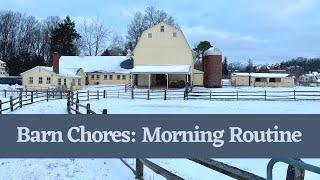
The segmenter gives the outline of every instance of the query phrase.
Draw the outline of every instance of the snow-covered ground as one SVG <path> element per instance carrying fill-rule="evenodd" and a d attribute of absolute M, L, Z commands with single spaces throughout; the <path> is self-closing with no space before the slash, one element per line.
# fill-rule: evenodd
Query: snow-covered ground
<path fill-rule="evenodd" d="M 83 180 L 101 180 L 105 179 L 116 180 L 125 180 L 134 179 L 134 175 L 130 171 L 119 159 L 0 159 L 0 179 L 3 180 L 8 180 L 6 179 L 15 180 L 63 180 L 68 179 Z"/>
<path fill-rule="evenodd" d="M 113 114 L 191 114 L 290 114 L 315 114 L 319 113 L 320 101 L 222 101 L 192 100 L 186 101 L 182 100 L 165 100 L 126 99 L 113 97 L 105 99 L 85 101 L 82 101 L 83 104 L 90 103 L 93 110 L 99 113 L 104 109 L 108 109 L 108 113 Z M 44 159 L 40 160 L 28 159 L 2 159 L 0 162 L 0 179 L 122 179 L 134 179 L 132 172 L 117 159 Z M 155 163 L 169 170 L 186 179 L 195 180 L 210 179 L 227 180 L 231 179 L 226 176 L 185 159 L 150 159 Z M 13 112 L 7 112 L 14 114 L 66 114 L 66 99 L 63 100 L 54 100 L 47 102 L 41 102 L 26 106 Z M 269 159 L 217 159 L 217 160 L 264 177 L 266 177 L 266 167 Z M 285 179 L 287 167 L 284 163 L 278 163 L 273 170 L 276 175 L 276 179 Z M 86 90 L 94 91 L 106 89 L 116 91 L 124 91 L 124 87 L 114 86 L 110 87 L 100 86 L 90 86 Z M 146 168 L 145 173 L 145 179 L 156 180 L 165 179 Z M 229 87 L 215 90 L 248 90 L 252 91 L 261 90 L 265 88 L 250 88 L 244 87 L 240 88 Z M 308 172 L 306 172 L 306 180 L 316 180 L 320 179 L 320 175 Z M 302 159 L 306 162 L 315 165 L 320 166 L 320 159 Z M 297 90 L 320 90 L 318 87 L 311 88 L 301 87 L 296 87 Z M 268 88 L 268 90 L 294 90 L 291 88 Z M 134 166 L 134 159 L 125 159 L 133 166 Z"/>

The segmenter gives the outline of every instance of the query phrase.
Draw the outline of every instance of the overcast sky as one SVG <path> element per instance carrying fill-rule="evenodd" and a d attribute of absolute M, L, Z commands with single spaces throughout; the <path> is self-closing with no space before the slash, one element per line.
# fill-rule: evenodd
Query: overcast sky
<path fill-rule="evenodd" d="M 246 62 L 248 58 L 253 59 L 256 64 L 272 63 L 299 56 L 308 57 L 320 57 L 320 1 L 316 0 L 261 0 L 257 1 L 247 0 L 204 0 L 198 1 L 176 0 L 148 1 L 116 0 L 118 1 L 100 0 L 0 0 L 0 9 L 18 11 L 32 15 L 40 19 L 44 19 L 48 16 L 59 16 L 64 17 L 69 14 L 73 20 L 78 20 L 84 18 L 100 18 L 118 34 L 125 35 L 127 31 L 127 27 L 135 12 L 142 11 L 148 6 L 152 6 L 164 10 L 173 16 L 182 29 L 186 36 L 191 47 L 201 40 L 208 40 L 215 46 L 221 49 L 224 56 L 227 56 L 230 61 L 239 61 Z"/>

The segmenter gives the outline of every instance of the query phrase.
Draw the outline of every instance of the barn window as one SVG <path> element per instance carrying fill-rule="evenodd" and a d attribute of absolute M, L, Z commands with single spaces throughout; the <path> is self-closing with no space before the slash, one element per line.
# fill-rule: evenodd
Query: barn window
<path fill-rule="evenodd" d="M 160 29 L 161 32 L 164 32 L 164 26 L 161 26 Z"/>
<path fill-rule="evenodd" d="M 51 77 L 47 77 L 46 82 L 46 84 L 51 84 Z"/>
<path fill-rule="evenodd" d="M 122 80 L 125 80 L 126 79 L 126 75 L 122 75 Z"/>
<path fill-rule="evenodd" d="M 265 78 L 255 78 L 255 82 L 267 82 L 267 79 Z"/>
<path fill-rule="evenodd" d="M 29 84 L 33 84 L 33 77 L 29 77 Z"/>
<path fill-rule="evenodd" d="M 119 75 L 117 75 L 117 80 L 120 80 L 121 78 L 121 76 Z"/>
<path fill-rule="evenodd" d="M 94 80 L 94 75 L 91 75 L 91 79 Z"/>
<path fill-rule="evenodd" d="M 112 80 L 113 79 L 113 75 L 109 75 L 109 80 Z"/>
<path fill-rule="evenodd" d="M 148 33 L 148 38 L 152 38 L 152 33 Z"/>
<path fill-rule="evenodd" d="M 81 86 L 81 79 L 78 79 L 78 86 Z"/>
<path fill-rule="evenodd" d="M 108 76 L 109 75 L 104 75 L 104 80 L 107 80 Z"/>
<path fill-rule="evenodd" d="M 43 82 L 43 78 L 41 77 L 39 77 L 38 82 L 40 84 L 44 83 Z"/>
<path fill-rule="evenodd" d="M 96 78 L 98 80 L 100 80 L 100 75 L 97 75 Z"/>
<path fill-rule="evenodd" d="M 173 32 L 173 37 L 176 38 L 177 36 L 177 32 Z"/>
<path fill-rule="evenodd" d="M 269 82 L 281 82 L 281 78 L 271 78 L 270 77 Z"/>
<path fill-rule="evenodd" d="M 61 78 L 59 78 L 58 81 L 58 85 L 61 85 Z"/>
<path fill-rule="evenodd" d="M 65 78 L 64 80 L 64 84 L 66 87 L 67 83 L 67 80 Z"/>

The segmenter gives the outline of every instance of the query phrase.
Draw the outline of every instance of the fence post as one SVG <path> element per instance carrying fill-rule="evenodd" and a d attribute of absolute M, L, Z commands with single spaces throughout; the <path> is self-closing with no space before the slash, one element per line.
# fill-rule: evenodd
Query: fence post
<path fill-rule="evenodd" d="M 76 114 L 79 114 L 79 99 L 76 99 Z"/>
<path fill-rule="evenodd" d="M 132 86 L 131 91 L 131 99 L 134 99 L 134 88 Z"/>
<path fill-rule="evenodd" d="M 164 93 L 164 100 L 167 100 L 167 90 L 165 90 Z"/>
<path fill-rule="evenodd" d="M 31 90 L 31 103 L 33 103 L 34 99 L 33 101 L 34 94 L 33 90 L 32 92 Z"/>
<path fill-rule="evenodd" d="M 38 98 L 38 90 L 36 90 L 36 98 Z"/>
<path fill-rule="evenodd" d="M 60 90 L 60 99 L 62 99 L 62 90 Z"/>
<path fill-rule="evenodd" d="M 7 96 L 7 90 L 4 90 L 5 99 Z"/>
<path fill-rule="evenodd" d="M 0 114 L 2 114 L 2 100 L 0 98 Z"/>
<path fill-rule="evenodd" d="M 265 89 L 265 94 L 264 92 L 265 98 L 265 102 L 267 99 L 267 91 Z"/>
<path fill-rule="evenodd" d="M 212 98 L 212 96 L 211 98 L 212 94 L 212 90 L 210 90 L 210 96 L 209 94 L 210 98 L 209 98 L 211 102 Z"/>
<path fill-rule="evenodd" d="M 86 110 L 87 108 L 87 110 L 86 114 L 90 114 L 90 104 L 88 102 L 87 106 Z"/>
<path fill-rule="evenodd" d="M 11 95 L 10 98 L 10 111 L 13 111 L 13 99 Z"/>
<path fill-rule="evenodd" d="M 236 93 L 237 101 L 239 100 L 239 93 L 237 89 Z"/>
<path fill-rule="evenodd" d="M 105 100 L 106 96 L 106 90 L 104 90 L 103 93 L 103 97 Z"/>
<path fill-rule="evenodd" d="M 102 114 L 107 114 L 107 109 L 103 109 Z"/>
<path fill-rule="evenodd" d="M 142 179 L 143 177 L 143 163 L 138 159 L 136 159 L 136 177 L 134 178 L 138 179 Z"/>
<path fill-rule="evenodd" d="M 25 94 L 26 99 L 28 96 L 28 89 L 26 89 Z"/>
<path fill-rule="evenodd" d="M 150 90 L 147 90 L 147 100 L 150 100 Z"/>
<path fill-rule="evenodd" d="M 99 101 L 99 90 L 97 90 L 97 98 Z"/>
<path fill-rule="evenodd" d="M 296 91 L 294 89 L 294 100 L 296 100 Z"/>
<path fill-rule="evenodd" d="M 127 84 L 125 84 L 125 93 L 127 93 Z"/>
<path fill-rule="evenodd" d="M 77 91 L 76 95 L 76 99 L 79 99 L 79 91 Z M 72 99 L 73 97 L 73 92 L 72 94 Z"/>
<path fill-rule="evenodd" d="M 47 103 L 49 100 L 49 92 L 48 89 L 46 95 L 47 93 Z"/>
<path fill-rule="evenodd" d="M 69 112 L 71 112 L 70 105 L 70 94 L 68 91 L 67 100 L 67 108 L 68 114 L 72 114 Z"/>
<path fill-rule="evenodd" d="M 19 107 L 22 108 L 22 94 L 20 94 L 19 99 Z"/>
<path fill-rule="evenodd" d="M 90 91 L 88 89 L 87 94 L 87 101 L 91 100 L 90 99 Z"/>

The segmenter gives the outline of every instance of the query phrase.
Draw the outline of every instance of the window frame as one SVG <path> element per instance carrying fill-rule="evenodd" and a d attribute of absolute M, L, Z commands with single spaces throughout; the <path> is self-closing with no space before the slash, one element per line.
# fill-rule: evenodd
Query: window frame
<path fill-rule="evenodd" d="M 43 84 L 43 77 L 38 77 L 38 84 Z"/>
<path fill-rule="evenodd" d="M 172 34 L 173 38 L 177 38 L 177 32 L 173 32 Z"/>
<path fill-rule="evenodd" d="M 165 28 L 163 24 L 161 27 L 160 25 L 160 32 L 165 32 Z"/>
<path fill-rule="evenodd" d="M 153 34 L 152 33 L 148 33 L 148 37 L 150 40 L 153 36 Z"/>
<path fill-rule="evenodd" d="M 29 77 L 29 84 L 33 84 L 34 82 L 34 81 L 33 77 Z"/>
<path fill-rule="evenodd" d="M 46 84 L 51 84 L 51 77 L 47 77 L 46 80 Z"/>

